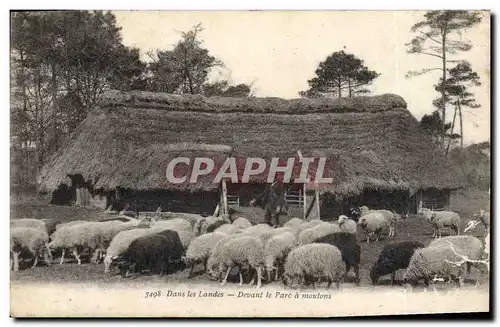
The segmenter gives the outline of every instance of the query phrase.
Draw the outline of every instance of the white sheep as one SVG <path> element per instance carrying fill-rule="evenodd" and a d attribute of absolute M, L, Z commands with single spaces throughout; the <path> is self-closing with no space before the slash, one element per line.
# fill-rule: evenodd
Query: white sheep
<path fill-rule="evenodd" d="M 458 236 L 454 235 L 455 236 L 448 236 L 433 240 L 428 246 L 429 247 L 439 246 L 444 245 L 449 246 L 450 242 L 454 248 L 460 255 L 464 255 L 470 258 L 477 258 L 478 255 L 483 252 L 483 244 L 481 240 L 473 236 L 469 235 L 462 235 Z M 479 267 L 477 264 L 467 263 L 467 274 L 469 275 L 472 266 Z"/>
<path fill-rule="evenodd" d="M 214 230 L 214 232 L 220 232 L 229 235 L 231 235 L 242 232 L 241 231 L 241 229 L 237 227 L 232 224 L 225 224 L 221 226 Z"/>
<path fill-rule="evenodd" d="M 218 263 L 219 269 L 218 267 L 219 276 L 220 278 L 220 273 L 225 273 L 221 285 L 224 285 L 227 281 L 229 274 L 234 267 L 239 267 L 240 285 L 244 284 L 241 271 L 242 266 L 248 264 L 250 269 L 254 269 L 257 273 L 257 288 L 261 287 L 262 274 L 264 263 L 264 246 L 262 242 L 258 237 L 247 235 L 238 234 L 219 242 L 212 252 L 211 257 L 213 263 L 207 264 L 209 270 L 214 263 Z M 252 284 L 253 280 L 249 283 Z"/>
<path fill-rule="evenodd" d="M 236 219 L 232 222 L 232 225 L 240 229 L 245 229 L 252 226 L 252 225 L 248 219 L 241 217 L 240 217 Z"/>
<path fill-rule="evenodd" d="M 455 212 L 451 211 L 433 211 L 426 208 L 422 208 L 421 212 L 427 221 L 432 225 L 434 232 L 432 237 L 441 237 L 442 233 L 441 232 L 442 228 L 447 227 L 455 231 L 456 235 L 460 235 L 460 229 L 459 231 L 461 220 L 459 214 Z"/>
<path fill-rule="evenodd" d="M 296 279 L 301 284 L 311 280 L 314 288 L 315 282 L 324 278 L 328 281 L 328 289 L 333 281 L 338 289 L 345 273 L 346 269 L 345 263 L 342 260 L 342 255 L 340 250 L 336 247 L 332 245 L 323 243 L 313 243 L 300 246 L 296 248 L 289 253 L 284 266 L 284 274 L 283 282 L 285 286 L 291 286 Z"/>
<path fill-rule="evenodd" d="M 47 245 L 48 241 L 48 235 L 46 231 L 39 228 L 25 227 L 15 227 L 10 229 L 10 242 L 11 264 L 11 268 L 15 271 L 19 271 L 19 261 L 20 257 L 23 252 L 28 252 L 32 254 L 34 258 L 32 269 L 36 266 L 40 257 L 42 257 L 47 264 L 50 265 L 51 261 L 48 251 Z"/>
<path fill-rule="evenodd" d="M 100 258 L 101 253 L 103 253 L 115 235 L 124 230 L 136 228 L 136 222 L 124 223 L 120 221 L 108 221 L 104 222 L 90 222 L 68 225 L 55 231 L 52 235 L 52 240 L 49 244 L 49 249 L 59 248 L 63 249 L 60 265 L 64 262 L 65 249 L 71 249 L 79 265 L 81 263 L 80 255 L 83 248 L 88 248 L 91 252 L 98 251 L 98 258 Z"/>
<path fill-rule="evenodd" d="M 445 241 L 440 240 L 432 245 L 415 251 L 410 261 L 404 277 L 404 282 L 414 284 L 423 279 L 426 285 L 437 276 L 438 277 L 447 278 L 450 282 L 452 276 L 458 276 L 460 284 L 462 286 L 465 275 L 465 267 L 462 267 L 463 261 L 462 255 L 472 260 L 480 260 L 482 253 L 482 245 L 480 240 L 478 244 L 474 245 L 474 239 L 465 240 L 469 246 L 462 247 L 458 241 L 453 242 L 449 239 Z M 467 262 L 467 273 L 470 273 L 470 266 L 475 264 Z"/>
<path fill-rule="evenodd" d="M 341 231 L 344 232 L 353 234 L 357 235 L 357 224 L 355 221 L 344 215 L 340 215 L 337 221 L 338 226 L 339 226 Z"/>
<path fill-rule="evenodd" d="M 369 243 L 371 235 L 376 235 L 376 240 L 378 243 L 380 233 L 385 230 L 390 228 L 390 224 L 384 215 L 378 212 L 370 212 L 361 216 L 358 221 L 358 224 L 365 233 L 367 237 L 367 243 Z"/>
<path fill-rule="evenodd" d="M 187 249 L 184 259 L 184 264 L 185 262 L 187 268 L 191 268 L 189 273 L 188 278 L 191 278 L 195 265 L 199 263 L 204 263 L 204 271 L 207 272 L 207 262 L 213 250 L 219 241 L 227 239 L 228 235 L 224 233 L 218 232 L 212 232 L 210 233 L 204 234 L 197 237 L 192 241 Z"/>
<path fill-rule="evenodd" d="M 336 223 L 322 222 L 321 223 L 300 232 L 298 236 L 298 244 L 303 245 L 311 243 L 320 238 L 325 236 L 329 234 L 336 233 L 341 231 L 340 227 Z"/>
<path fill-rule="evenodd" d="M 401 215 L 395 213 L 395 212 L 384 209 L 370 209 L 369 210 L 367 206 L 362 206 L 360 209 L 361 212 L 361 216 L 365 215 L 372 212 L 376 212 L 381 213 L 388 222 L 389 224 L 389 230 L 388 237 L 390 237 L 394 236 L 395 232 L 395 226 L 397 221 L 401 220 Z"/>
<path fill-rule="evenodd" d="M 289 231 L 275 235 L 268 240 L 265 245 L 264 249 L 265 261 L 265 265 L 267 272 L 268 277 L 268 281 L 271 281 L 271 275 L 272 271 L 275 271 L 275 279 L 279 279 L 278 278 L 279 273 L 283 271 L 283 266 L 286 258 L 288 254 L 291 250 L 297 246 L 297 238 L 295 233 Z"/>
<path fill-rule="evenodd" d="M 44 231 L 47 231 L 46 225 L 43 221 L 39 219 L 26 218 L 22 218 L 20 219 L 11 219 L 10 222 L 10 228 L 37 228 Z"/>

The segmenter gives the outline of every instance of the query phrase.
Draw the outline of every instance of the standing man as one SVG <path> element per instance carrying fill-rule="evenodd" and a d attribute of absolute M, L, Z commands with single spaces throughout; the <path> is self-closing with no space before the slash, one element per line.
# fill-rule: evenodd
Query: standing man
<path fill-rule="evenodd" d="M 279 227 L 279 216 L 282 212 L 283 207 L 285 203 L 285 191 L 283 182 L 276 178 L 275 178 L 274 182 L 267 186 L 262 196 L 259 201 L 256 199 L 252 200 L 250 204 L 254 205 L 256 202 L 260 202 L 261 207 L 265 210 L 265 223 L 266 223 L 273 227 Z"/>

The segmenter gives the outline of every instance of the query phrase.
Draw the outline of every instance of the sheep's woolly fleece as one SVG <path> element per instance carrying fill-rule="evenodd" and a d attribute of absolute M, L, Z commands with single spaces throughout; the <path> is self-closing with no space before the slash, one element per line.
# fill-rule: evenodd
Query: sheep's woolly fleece
<path fill-rule="evenodd" d="M 21 227 L 30 228 L 37 228 L 41 230 L 46 231 L 46 225 L 42 220 L 29 218 L 23 218 L 19 219 L 14 219 L 10 220 L 10 227 L 13 228 L 23 228 Z"/>
<path fill-rule="evenodd" d="M 384 216 L 383 214 L 376 212 L 371 212 L 365 215 L 364 215 L 359 219 L 358 223 L 366 233 L 370 233 L 390 228 L 390 224 Z"/>
<path fill-rule="evenodd" d="M 327 244 L 312 243 L 312 244 L 303 245 L 296 248 L 289 253 L 285 265 L 285 276 L 293 280 L 294 279 L 298 278 L 299 280 L 306 275 L 316 278 L 328 278 L 334 281 L 340 281 L 344 274 L 346 269 L 340 250 L 333 245 Z"/>
<path fill-rule="evenodd" d="M 218 232 L 223 233 L 228 235 L 232 235 L 241 232 L 241 229 L 231 224 L 225 224 L 215 229 L 214 233 L 215 232 Z"/>
<path fill-rule="evenodd" d="M 245 229 L 251 227 L 252 225 L 248 219 L 241 217 L 240 217 L 236 219 L 232 222 L 232 225 L 240 229 Z"/>
<path fill-rule="evenodd" d="M 240 257 L 247 257 L 258 258 L 258 262 L 264 263 L 264 246 L 261 240 L 257 237 L 247 234 L 239 233 L 220 240 L 213 249 L 207 263 L 207 268 L 209 275 L 216 277 L 221 277 L 218 275 L 222 272 L 220 269 L 220 264 L 227 261 L 229 256 L 227 253 L 229 252 L 228 248 L 236 243 L 239 243 L 237 252 L 241 253 Z M 253 243 L 255 247 L 249 246 L 246 250 L 244 249 L 245 243 Z M 243 237 L 244 241 L 237 241 Z M 253 241 L 248 238 L 253 238 Z"/>
<path fill-rule="evenodd" d="M 172 219 L 155 221 L 150 227 L 155 229 L 156 230 L 166 230 L 168 229 L 178 231 L 192 231 L 191 223 L 184 219 L 180 218 L 174 218 Z"/>
<path fill-rule="evenodd" d="M 341 231 L 339 226 L 336 224 L 325 222 L 323 222 L 313 227 L 304 230 L 299 234 L 298 241 L 299 245 L 303 245 L 308 244 L 313 242 L 319 238 L 326 236 L 326 235 L 336 233 Z"/>
<path fill-rule="evenodd" d="M 219 263 L 224 267 L 231 267 L 234 265 L 242 265 L 248 263 L 251 267 L 256 268 L 264 265 L 264 247 L 262 242 L 256 237 L 248 235 L 249 236 L 243 236 L 231 238 L 224 242 L 217 255 L 219 259 Z"/>
<path fill-rule="evenodd" d="M 46 247 L 48 240 L 48 235 L 45 230 L 41 230 L 40 228 L 24 227 L 15 227 L 10 230 L 10 247 L 11 251 L 16 252 L 28 251 L 34 255 L 42 255 L 46 251 Z"/>
<path fill-rule="evenodd" d="M 446 261 L 455 262 L 459 262 L 461 258 L 453 252 L 449 244 L 447 245 L 443 245 L 423 248 L 415 251 L 406 270 L 404 277 L 404 281 L 413 281 L 417 282 L 421 279 L 431 279 L 436 276 L 444 278 L 447 278 L 451 276 L 460 276 L 460 268 L 453 264 Z M 478 258 L 471 257 L 471 259 L 480 259 Z"/>
<path fill-rule="evenodd" d="M 263 243 L 264 244 L 272 237 L 281 233 L 288 232 L 293 232 L 293 230 L 287 227 L 273 228 L 266 224 L 259 224 L 246 229 L 241 232 L 240 234 L 254 236 L 259 238 Z M 258 225 L 264 225 L 268 227 L 260 226 Z"/>
<path fill-rule="evenodd" d="M 227 239 L 228 235 L 218 232 L 214 232 L 205 234 L 199 236 L 194 239 L 189 246 L 186 253 L 186 265 L 191 265 L 202 262 L 207 259 L 208 259 L 212 251 L 215 247 L 219 241 Z"/>
<path fill-rule="evenodd" d="M 292 232 L 284 232 L 270 238 L 265 245 L 264 253 L 265 257 L 265 264 L 266 268 L 273 268 L 276 261 L 283 261 L 291 250 L 297 246 L 297 240 L 296 235 Z"/>
<path fill-rule="evenodd" d="M 483 245 L 481 241 L 477 238 L 473 236 L 469 235 L 464 235 L 460 236 L 448 236 L 437 239 L 432 241 L 427 247 L 446 246 L 450 247 L 450 242 L 452 243 L 453 247 L 457 253 L 467 256 L 471 258 L 477 257 L 483 250 Z"/>
<path fill-rule="evenodd" d="M 104 247 L 104 244 L 111 241 L 115 235 L 124 230 L 132 229 L 136 227 L 135 223 L 124 223 L 120 221 L 107 221 L 105 222 L 91 222 L 75 224 L 61 228 L 53 233 L 53 238 L 50 244 L 50 248 L 69 248 L 79 246 L 87 247 L 93 250 L 99 247 Z"/>
<path fill-rule="evenodd" d="M 304 221 L 302 219 L 295 217 L 287 221 L 283 226 L 283 227 L 287 227 L 295 229 L 295 230 L 300 228 L 300 226 L 304 224 Z"/>

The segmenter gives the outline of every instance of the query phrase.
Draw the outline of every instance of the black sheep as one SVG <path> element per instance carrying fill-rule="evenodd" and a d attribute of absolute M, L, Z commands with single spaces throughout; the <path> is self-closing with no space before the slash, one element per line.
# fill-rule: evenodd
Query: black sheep
<path fill-rule="evenodd" d="M 182 262 L 182 258 L 185 254 L 185 250 L 183 246 L 179 236 L 177 232 L 173 230 L 165 230 L 156 234 L 161 235 L 166 237 L 170 240 L 169 257 L 169 262 L 179 268 L 179 266 Z"/>
<path fill-rule="evenodd" d="M 422 243 L 415 241 L 402 241 L 400 242 L 387 244 L 382 250 L 376 263 L 372 267 L 370 271 L 370 277 L 373 284 L 376 284 L 381 276 L 391 274 L 391 282 L 394 286 L 395 278 L 395 274 L 398 269 L 406 269 L 415 250 L 421 248 L 426 247 Z"/>
<path fill-rule="evenodd" d="M 180 257 L 183 254 L 180 255 L 171 251 L 178 248 L 176 239 L 170 236 L 155 234 L 150 235 L 146 235 L 135 240 L 131 243 L 129 247 L 121 257 L 119 261 L 119 264 L 122 276 L 124 278 L 128 271 L 136 271 L 140 273 L 144 270 L 148 270 L 161 276 L 166 265 L 168 266 L 170 258 Z M 178 235 L 176 235 L 179 243 Z"/>
<path fill-rule="evenodd" d="M 337 232 L 325 236 L 315 240 L 314 243 L 324 243 L 336 246 L 340 250 L 342 255 L 342 259 L 346 265 L 346 270 L 345 274 L 343 278 L 346 277 L 351 267 L 354 269 L 356 277 L 355 285 L 359 285 L 360 282 L 359 269 L 361 248 L 357 241 L 356 235 L 350 233 L 344 232 Z"/>

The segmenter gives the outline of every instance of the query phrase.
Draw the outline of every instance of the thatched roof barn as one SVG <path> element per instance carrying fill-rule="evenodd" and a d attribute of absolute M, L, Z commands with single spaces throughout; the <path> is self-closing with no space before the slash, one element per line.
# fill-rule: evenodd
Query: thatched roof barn
<path fill-rule="evenodd" d="M 47 163 L 37 178 L 41 191 L 54 191 L 65 179 L 67 174 L 78 173 L 94 181 L 96 189 L 112 190 L 118 187 L 137 190 L 163 190 L 192 192 L 217 191 L 221 185 L 211 183 L 211 175 L 196 183 L 170 184 L 166 181 L 165 172 L 168 162 L 176 156 L 213 158 L 216 163 L 222 162 L 230 155 L 238 158 L 259 157 L 269 160 L 273 157 L 287 158 L 296 157 L 298 149 L 306 156 L 327 156 L 327 171 L 323 177 L 333 177 L 333 183 L 323 188 L 328 194 L 335 195 L 337 199 L 358 196 L 367 191 L 403 191 L 412 195 L 421 189 L 448 190 L 462 186 L 451 173 L 447 159 L 439 153 L 429 138 L 419 127 L 418 122 L 407 109 L 407 104 L 400 96 L 388 94 L 378 96 L 334 99 L 300 99 L 286 100 L 275 98 L 225 98 L 138 92 L 109 91 L 101 105 L 92 111 L 71 137 Z M 265 184 L 267 175 L 250 180 L 254 184 Z"/>

